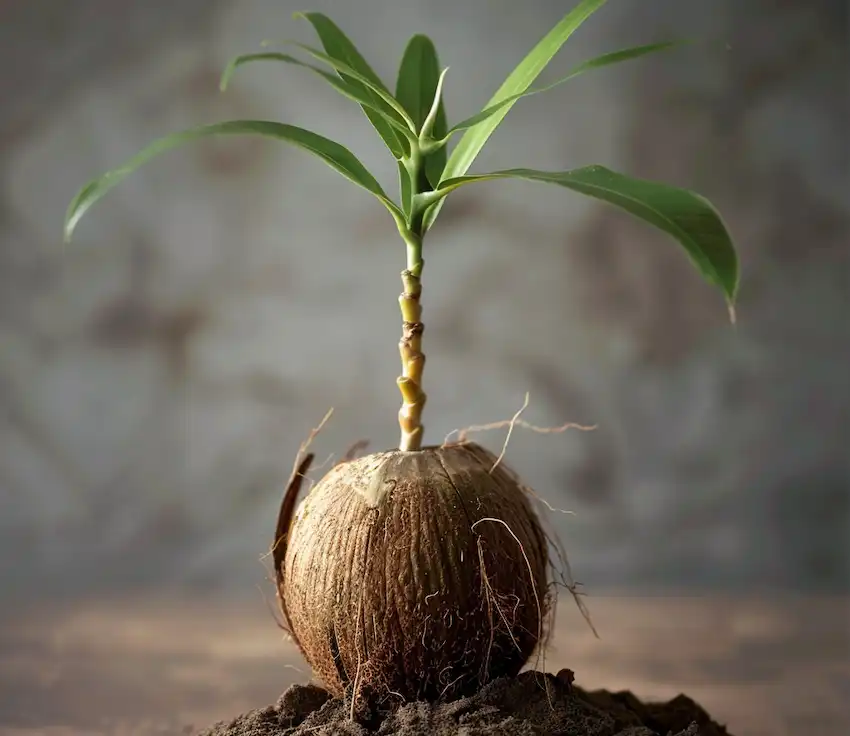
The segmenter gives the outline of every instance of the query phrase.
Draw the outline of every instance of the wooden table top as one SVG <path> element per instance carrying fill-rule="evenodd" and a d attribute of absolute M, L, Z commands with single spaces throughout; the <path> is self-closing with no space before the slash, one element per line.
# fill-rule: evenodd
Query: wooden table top
<path fill-rule="evenodd" d="M 0 734 L 7 736 L 153 736 L 180 734 L 273 702 L 290 683 L 310 680 L 310 671 L 276 626 L 260 592 L 233 594 L 228 600 L 182 597 L 106 599 L 19 606 L 0 615 Z M 683 691 L 699 702 L 735 736 L 847 736 L 850 724 L 850 598 L 636 597 L 611 595 L 587 599 L 602 639 L 594 639 L 567 596 L 561 601 L 556 634 L 544 666 L 550 671 L 570 666 L 583 688 L 632 689 L 640 698 L 667 699 Z"/>

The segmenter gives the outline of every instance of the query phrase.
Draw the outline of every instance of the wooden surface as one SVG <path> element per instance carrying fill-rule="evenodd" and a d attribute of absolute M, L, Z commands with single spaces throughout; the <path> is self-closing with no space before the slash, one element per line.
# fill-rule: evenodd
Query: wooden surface
<path fill-rule="evenodd" d="M 145 736 L 192 733 L 194 729 L 269 703 L 290 683 L 309 680 L 310 671 L 277 629 L 260 593 L 235 596 L 228 601 L 179 599 L 105 600 L 20 607 L 0 617 L 0 733 L 4 736 Z M 850 733 L 850 598 L 648 598 L 598 596 L 588 600 L 602 639 L 594 640 L 567 597 L 562 600 L 554 644 L 545 663 L 550 672 L 569 665 L 581 686 L 632 690 L 641 697 L 665 699 L 684 691 L 699 702 L 735 736 L 845 736 Z"/>

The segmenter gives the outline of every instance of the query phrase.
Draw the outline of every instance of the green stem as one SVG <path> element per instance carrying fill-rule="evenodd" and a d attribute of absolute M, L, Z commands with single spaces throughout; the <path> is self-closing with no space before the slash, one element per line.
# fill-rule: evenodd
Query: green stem
<path fill-rule="evenodd" d="M 403 324 L 402 335 L 399 346 L 403 374 L 396 380 L 402 396 L 402 406 L 398 415 L 401 434 L 399 449 L 403 451 L 415 451 L 421 449 L 424 430 L 421 419 L 427 396 L 422 389 L 422 376 L 426 357 L 422 351 L 422 336 L 424 325 L 421 320 L 422 313 L 421 300 L 421 276 L 424 264 L 422 256 L 422 225 L 425 210 L 414 205 L 411 212 L 409 226 L 398 228 L 406 244 L 407 264 L 401 275 L 403 290 L 399 298 L 399 302 Z M 423 157 L 417 146 L 413 144 L 410 157 L 405 164 L 410 176 L 413 201 L 419 193 L 424 172 Z"/>

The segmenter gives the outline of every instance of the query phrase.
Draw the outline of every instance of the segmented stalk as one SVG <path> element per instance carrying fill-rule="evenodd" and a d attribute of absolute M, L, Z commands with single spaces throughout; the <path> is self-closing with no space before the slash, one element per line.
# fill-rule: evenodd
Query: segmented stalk
<path fill-rule="evenodd" d="M 420 450 L 424 430 L 421 420 L 423 408 L 426 401 L 426 395 L 422 389 L 422 377 L 425 360 L 425 356 L 422 351 L 422 336 L 424 325 L 421 320 L 421 276 L 423 265 L 421 253 L 421 237 L 408 232 L 407 243 L 407 267 L 401 274 L 403 289 L 399 301 L 403 323 L 402 335 L 399 346 L 403 374 L 396 380 L 402 395 L 403 403 L 398 415 L 401 432 L 400 447 L 402 451 Z"/>
<path fill-rule="evenodd" d="M 425 231 L 425 213 L 442 196 L 433 191 L 426 174 L 425 162 L 428 156 L 436 152 L 445 142 L 437 142 L 430 138 L 440 104 L 444 70 L 440 76 L 432 105 L 420 132 L 418 141 L 411 141 L 409 157 L 402 160 L 410 181 L 410 206 L 409 219 L 406 223 L 399 222 L 399 231 L 407 246 L 407 267 L 401 274 L 403 289 L 399 299 L 403 323 L 402 336 L 399 345 L 403 373 L 397 380 L 403 401 L 399 414 L 401 434 L 400 447 L 401 451 L 413 451 L 421 449 L 424 430 L 421 419 L 427 396 L 422 389 L 422 377 L 425 361 L 422 345 L 423 324 L 421 320 L 421 278 L 424 262 L 422 256 L 422 242 Z"/>

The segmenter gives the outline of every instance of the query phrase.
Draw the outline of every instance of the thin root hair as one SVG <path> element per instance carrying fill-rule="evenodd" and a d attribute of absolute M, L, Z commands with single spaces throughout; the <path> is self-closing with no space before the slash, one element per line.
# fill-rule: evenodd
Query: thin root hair
<path fill-rule="evenodd" d="M 448 433 L 444 439 L 443 447 L 450 445 L 452 436 L 457 435 L 457 444 L 463 444 L 468 441 L 469 433 L 494 430 L 508 427 L 508 431 L 500 454 L 490 471 L 491 474 L 502 461 L 506 452 L 513 430 L 517 426 L 539 434 L 548 434 L 561 433 L 571 429 L 577 429 L 581 431 L 592 431 L 596 429 L 596 425 L 587 426 L 574 423 L 568 423 L 554 427 L 543 427 L 534 425 L 519 418 L 529 404 L 530 393 L 526 392 L 523 404 L 511 419 L 486 424 L 474 425 L 461 429 L 455 429 Z"/>
<path fill-rule="evenodd" d="M 538 623 L 537 642 L 543 641 L 544 633 L 544 627 L 543 623 L 544 613 L 540 598 L 540 593 L 537 589 L 532 568 L 524 546 L 508 523 L 501 519 L 494 517 L 483 517 L 474 522 L 470 528 L 474 533 L 476 526 L 484 522 L 501 524 L 516 542 L 524 559 L 528 572 L 534 598 L 537 609 L 537 619 Z M 478 539 L 480 564 L 482 569 L 482 575 L 486 576 L 486 570 L 484 566 L 482 550 L 480 544 L 481 539 L 479 535 Z M 545 668 L 545 650 L 538 650 Z M 516 644 L 510 625 L 508 628 L 512 641 Z M 503 613 L 496 602 L 500 615 L 504 617 Z"/>

